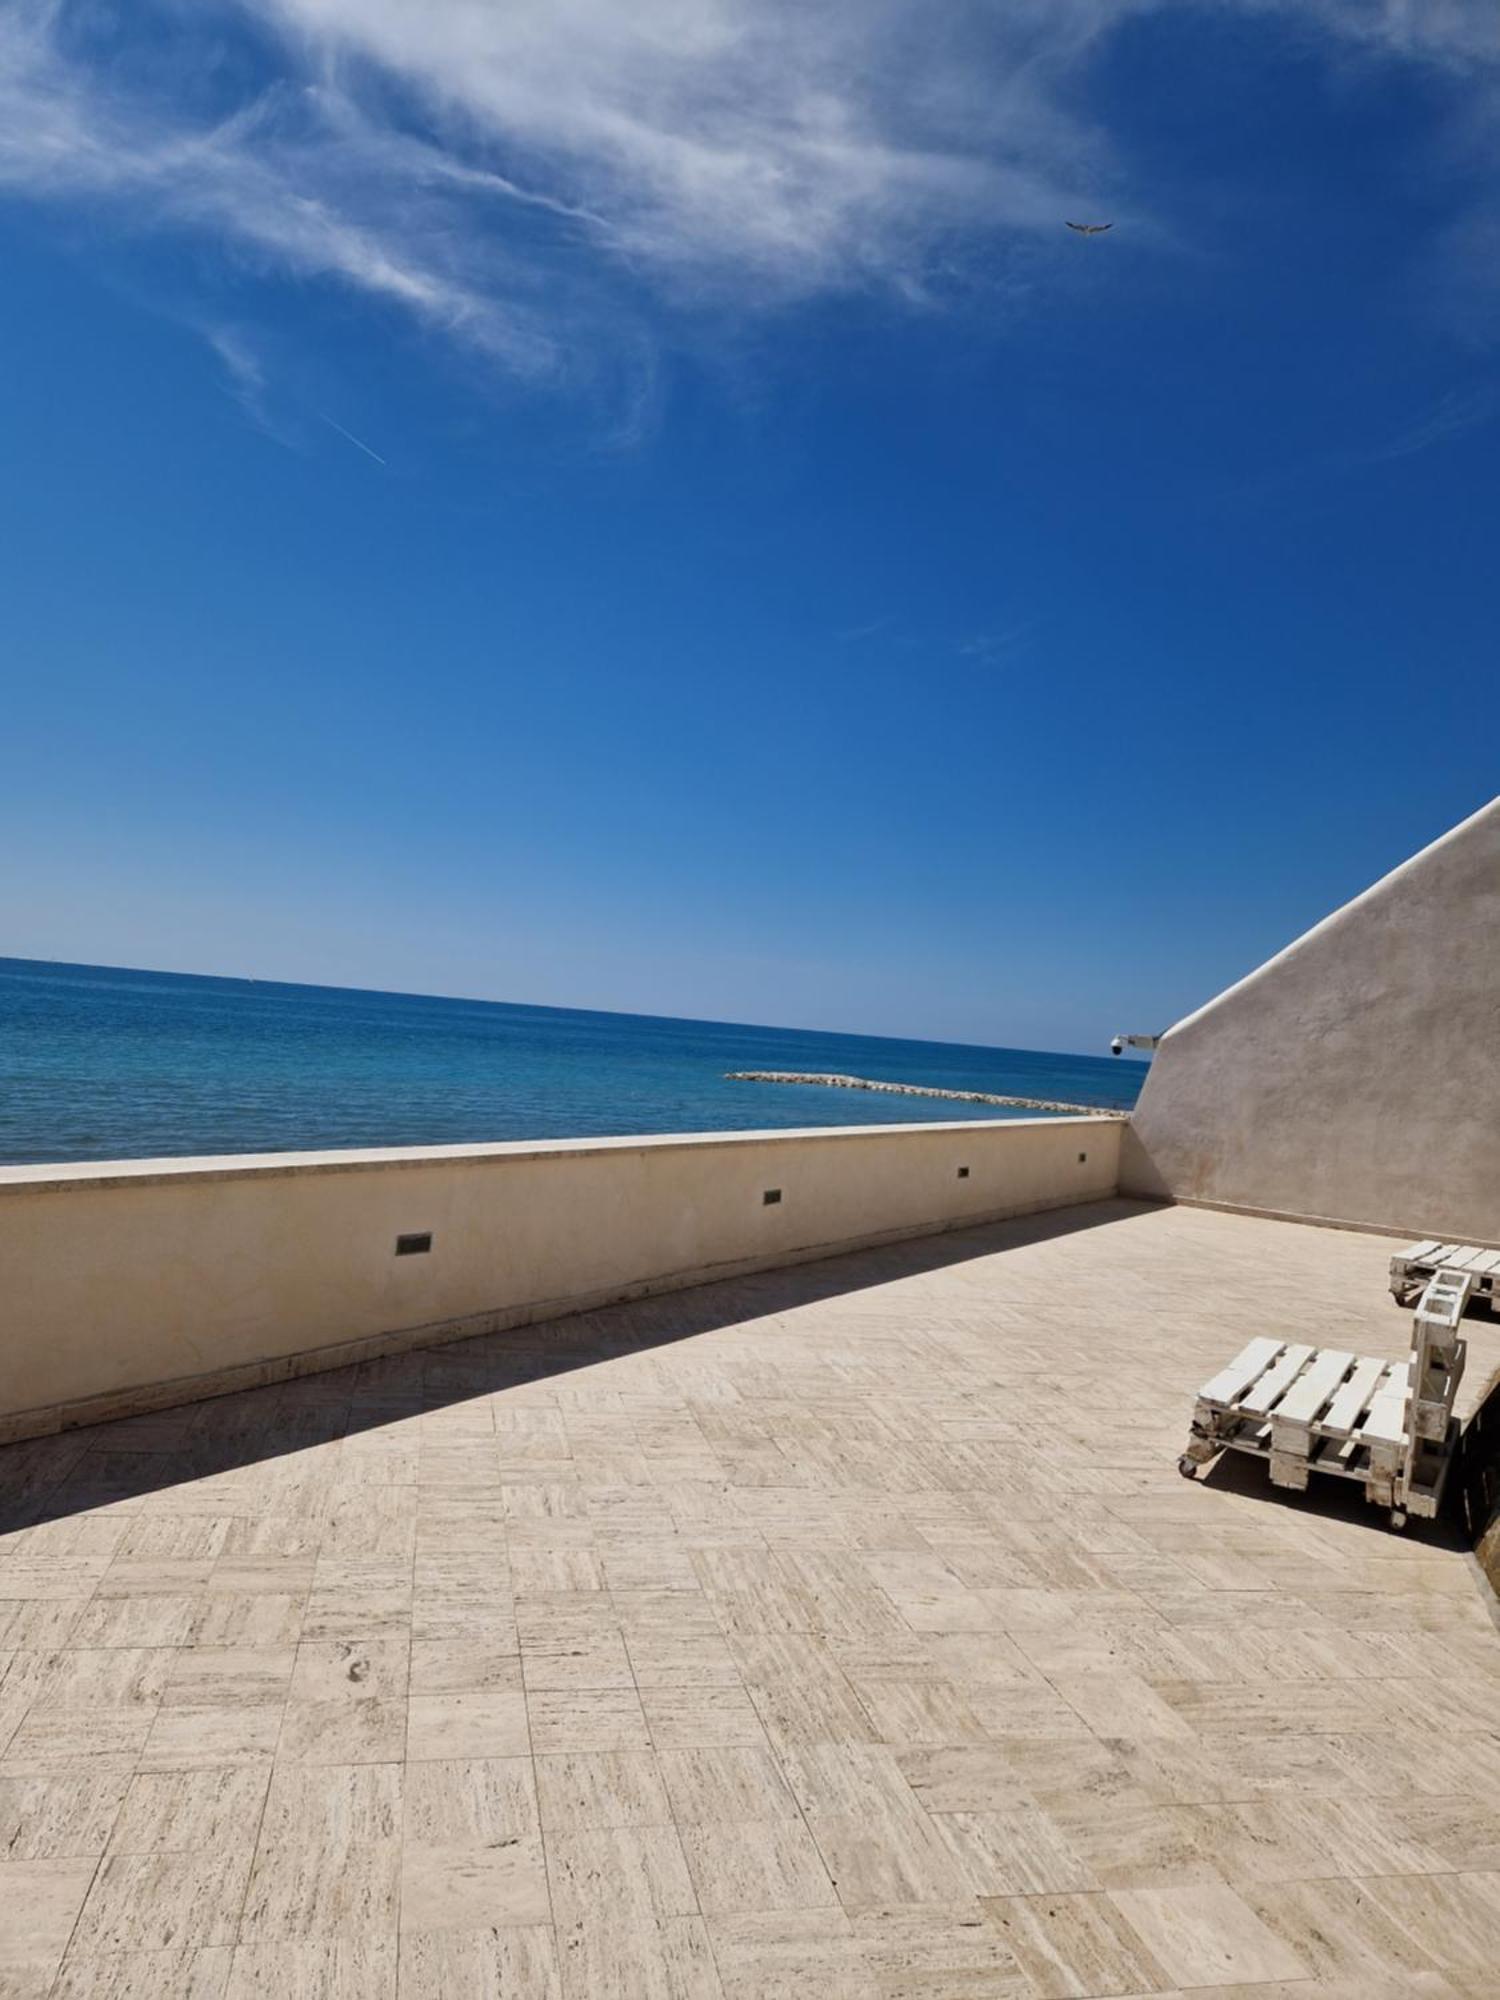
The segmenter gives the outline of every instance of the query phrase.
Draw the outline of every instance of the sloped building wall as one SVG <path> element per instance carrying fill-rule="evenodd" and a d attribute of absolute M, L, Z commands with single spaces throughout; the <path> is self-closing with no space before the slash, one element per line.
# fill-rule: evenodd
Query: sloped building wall
<path fill-rule="evenodd" d="M 1169 1032 L 1158 1049 L 1127 1134 L 1122 1161 L 1122 1190 L 1500 1245 L 1500 805 L 1496 799 Z"/>

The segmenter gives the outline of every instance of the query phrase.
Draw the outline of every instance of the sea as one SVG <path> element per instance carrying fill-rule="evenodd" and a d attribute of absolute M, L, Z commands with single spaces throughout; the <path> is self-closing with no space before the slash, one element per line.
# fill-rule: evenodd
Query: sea
<path fill-rule="evenodd" d="M 680 1132 L 863 1125 L 1006 1116 L 1000 1108 L 823 1087 L 730 1082 L 726 1071 L 760 1069 L 830 1073 L 1126 1109 L 1135 1101 L 1145 1065 L 1110 1058 L 218 977 L 0 958 L 0 1162 L 13 1164 Z"/>

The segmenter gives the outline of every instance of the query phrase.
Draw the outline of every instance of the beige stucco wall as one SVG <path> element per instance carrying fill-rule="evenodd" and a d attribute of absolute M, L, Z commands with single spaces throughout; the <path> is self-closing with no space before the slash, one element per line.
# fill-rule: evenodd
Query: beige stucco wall
<path fill-rule="evenodd" d="M 434 1338 L 521 1324 L 593 1304 L 865 1243 L 1101 1197 L 1116 1189 L 1121 1122 L 1075 1118 L 251 1157 L 0 1170 L 0 1436 L 197 1395 Z M 431 1254 L 395 1257 L 397 1233 L 432 1231 Z"/>
<path fill-rule="evenodd" d="M 1168 1033 L 1153 1060 L 1121 1154 L 1124 1190 L 1487 1243 L 1500 1243 L 1500 800 L 1495 800 Z"/>

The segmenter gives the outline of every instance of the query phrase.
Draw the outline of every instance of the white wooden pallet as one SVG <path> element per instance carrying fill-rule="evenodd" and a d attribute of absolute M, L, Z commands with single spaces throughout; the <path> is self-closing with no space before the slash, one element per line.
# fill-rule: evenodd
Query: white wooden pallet
<path fill-rule="evenodd" d="M 1390 1264 L 1390 1289 L 1400 1304 L 1413 1304 L 1432 1277 L 1440 1272 L 1469 1276 L 1473 1281 L 1471 1296 L 1485 1298 L 1500 1306 L 1500 1250 L 1428 1239 L 1414 1244 L 1392 1256 Z"/>
<path fill-rule="evenodd" d="M 1361 1482 L 1371 1500 L 1391 1508 L 1393 1525 L 1402 1525 L 1407 1512 L 1430 1516 L 1437 1511 L 1452 1445 L 1451 1388 L 1436 1438 L 1413 1439 L 1412 1364 L 1263 1337 L 1253 1340 L 1198 1392 L 1188 1448 L 1179 1465 L 1188 1476 L 1224 1448 L 1268 1458 L 1272 1483 L 1295 1490 L 1305 1490 L 1314 1471 Z"/>

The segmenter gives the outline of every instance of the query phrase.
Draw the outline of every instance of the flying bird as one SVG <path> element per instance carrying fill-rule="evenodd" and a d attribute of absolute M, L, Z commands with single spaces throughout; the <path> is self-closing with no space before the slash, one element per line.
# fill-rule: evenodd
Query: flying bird
<path fill-rule="evenodd" d="M 1113 223 L 1089 224 L 1069 221 L 1065 224 L 1069 229 L 1087 236 L 1104 233 L 1113 227 Z"/>

